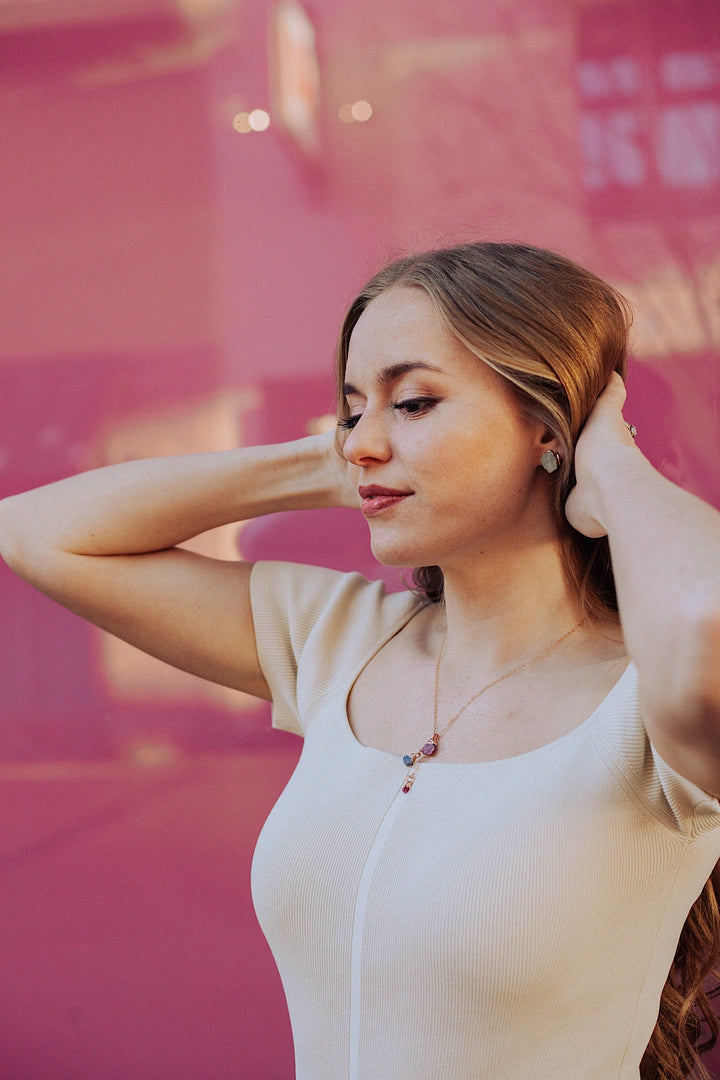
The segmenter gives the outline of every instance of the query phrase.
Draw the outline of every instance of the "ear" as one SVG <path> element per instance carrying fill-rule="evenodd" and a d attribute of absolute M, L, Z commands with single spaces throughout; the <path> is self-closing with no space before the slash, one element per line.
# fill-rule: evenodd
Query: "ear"
<path fill-rule="evenodd" d="M 549 450 L 557 452 L 560 448 L 560 443 L 558 438 L 555 433 L 545 427 L 539 427 L 537 442 L 537 447 L 540 453 Z"/>
<path fill-rule="evenodd" d="M 537 442 L 535 447 L 538 457 L 538 465 L 548 473 L 552 474 L 557 471 L 561 464 L 562 459 L 559 450 L 559 441 L 555 434 L 545 427 L 541 427 L 538 432 Z"/>

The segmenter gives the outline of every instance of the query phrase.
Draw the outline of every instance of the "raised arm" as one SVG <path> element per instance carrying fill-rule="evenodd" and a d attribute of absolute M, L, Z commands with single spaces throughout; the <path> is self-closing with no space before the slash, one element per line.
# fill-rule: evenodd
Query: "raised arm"
<path fill-rule="evenodd" d="M 576 456 L 577 485 L 568 500 L 567 515 L 572 525 L 588 535 L 608 534 L 624 634 L 630 655 L 638 667 L 644 716 L 651 739 L 669 765 L 707 791 L 720 796 L 720 514 L 710 506 L 661 476 L 634 445 L 621 416 L 626 391 L 619 376 L 615 376 L 602 394 L 578 442 Z"/>
<path fill-rule="evenodd" d="M 91 471 L 0 501 L 0 553 L 9 566 L 36 588 L 90 621 L 171 664 L 216 682 L 266 698 L 270 695 L 258 663 L 250 603 L 250 564 L 206 558 L 176 546 L 213 527 L 278 511 L 355 504 L 357 498 L 346 467 L 334 448 L 334 432 L 273 446 L 244 448 L 233 451 L 138 461 Z"/>

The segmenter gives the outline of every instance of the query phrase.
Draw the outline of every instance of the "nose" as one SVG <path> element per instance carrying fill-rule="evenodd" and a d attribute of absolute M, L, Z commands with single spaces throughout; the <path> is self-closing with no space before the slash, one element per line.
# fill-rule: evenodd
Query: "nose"
<path fill-rule="evenodd" d="M 391 456 L 390 442 L 382 418 L 366 409 L 354 427 L 349 432 L 343 444 L 343 455 L 349 463 L 358 466 L 366 466 L 375 462 L 387 462 Z"/>

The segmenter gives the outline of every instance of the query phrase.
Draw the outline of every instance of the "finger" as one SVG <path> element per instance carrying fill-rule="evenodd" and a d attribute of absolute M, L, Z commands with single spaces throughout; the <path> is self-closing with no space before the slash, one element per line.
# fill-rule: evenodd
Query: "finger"
<path fill-rule="evenodd" d="M 627 392 L 625 384 L 622 378 L 617 372 L 613 371 L 610 376 L 605 388 L 600 395 L 601 398 L 613 399 L 617 401 L 620 407 L 625 403 L 627 396 Z"/>

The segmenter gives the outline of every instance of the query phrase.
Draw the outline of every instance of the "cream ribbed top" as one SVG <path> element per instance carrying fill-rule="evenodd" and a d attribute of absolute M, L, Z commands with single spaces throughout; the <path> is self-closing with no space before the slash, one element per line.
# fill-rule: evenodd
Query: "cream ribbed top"
<path fill-rule="evenodd" d="M 346 704 L 351 685 L 373 654 L 412 617 L 422 602 L 410 593 L 387 595 L 382 586 L 355 575 L 284 563 L 258 563 L 252 573 L 253 607 L 261 665 L 274 697 L 274 725 L 305 735 L 301 760 L 260 835 L 254 858 L 252 887 L 256 910 L 282 976 L 292 1024 L 299 1080 L 637 1080 L 639 1063 L 654 1026 L 660 995 L 686 915 L 720 855 L 720 804 L 669 768 L 651 749 L 641 719 L 632 664 L 597 710 L 570 733 L 539 749 L 512 758 L 482 763 L 424 762 L 409 795 L 399 791 L 407 771 L 399 757 L 359 744 L 348 723 Z"/>

